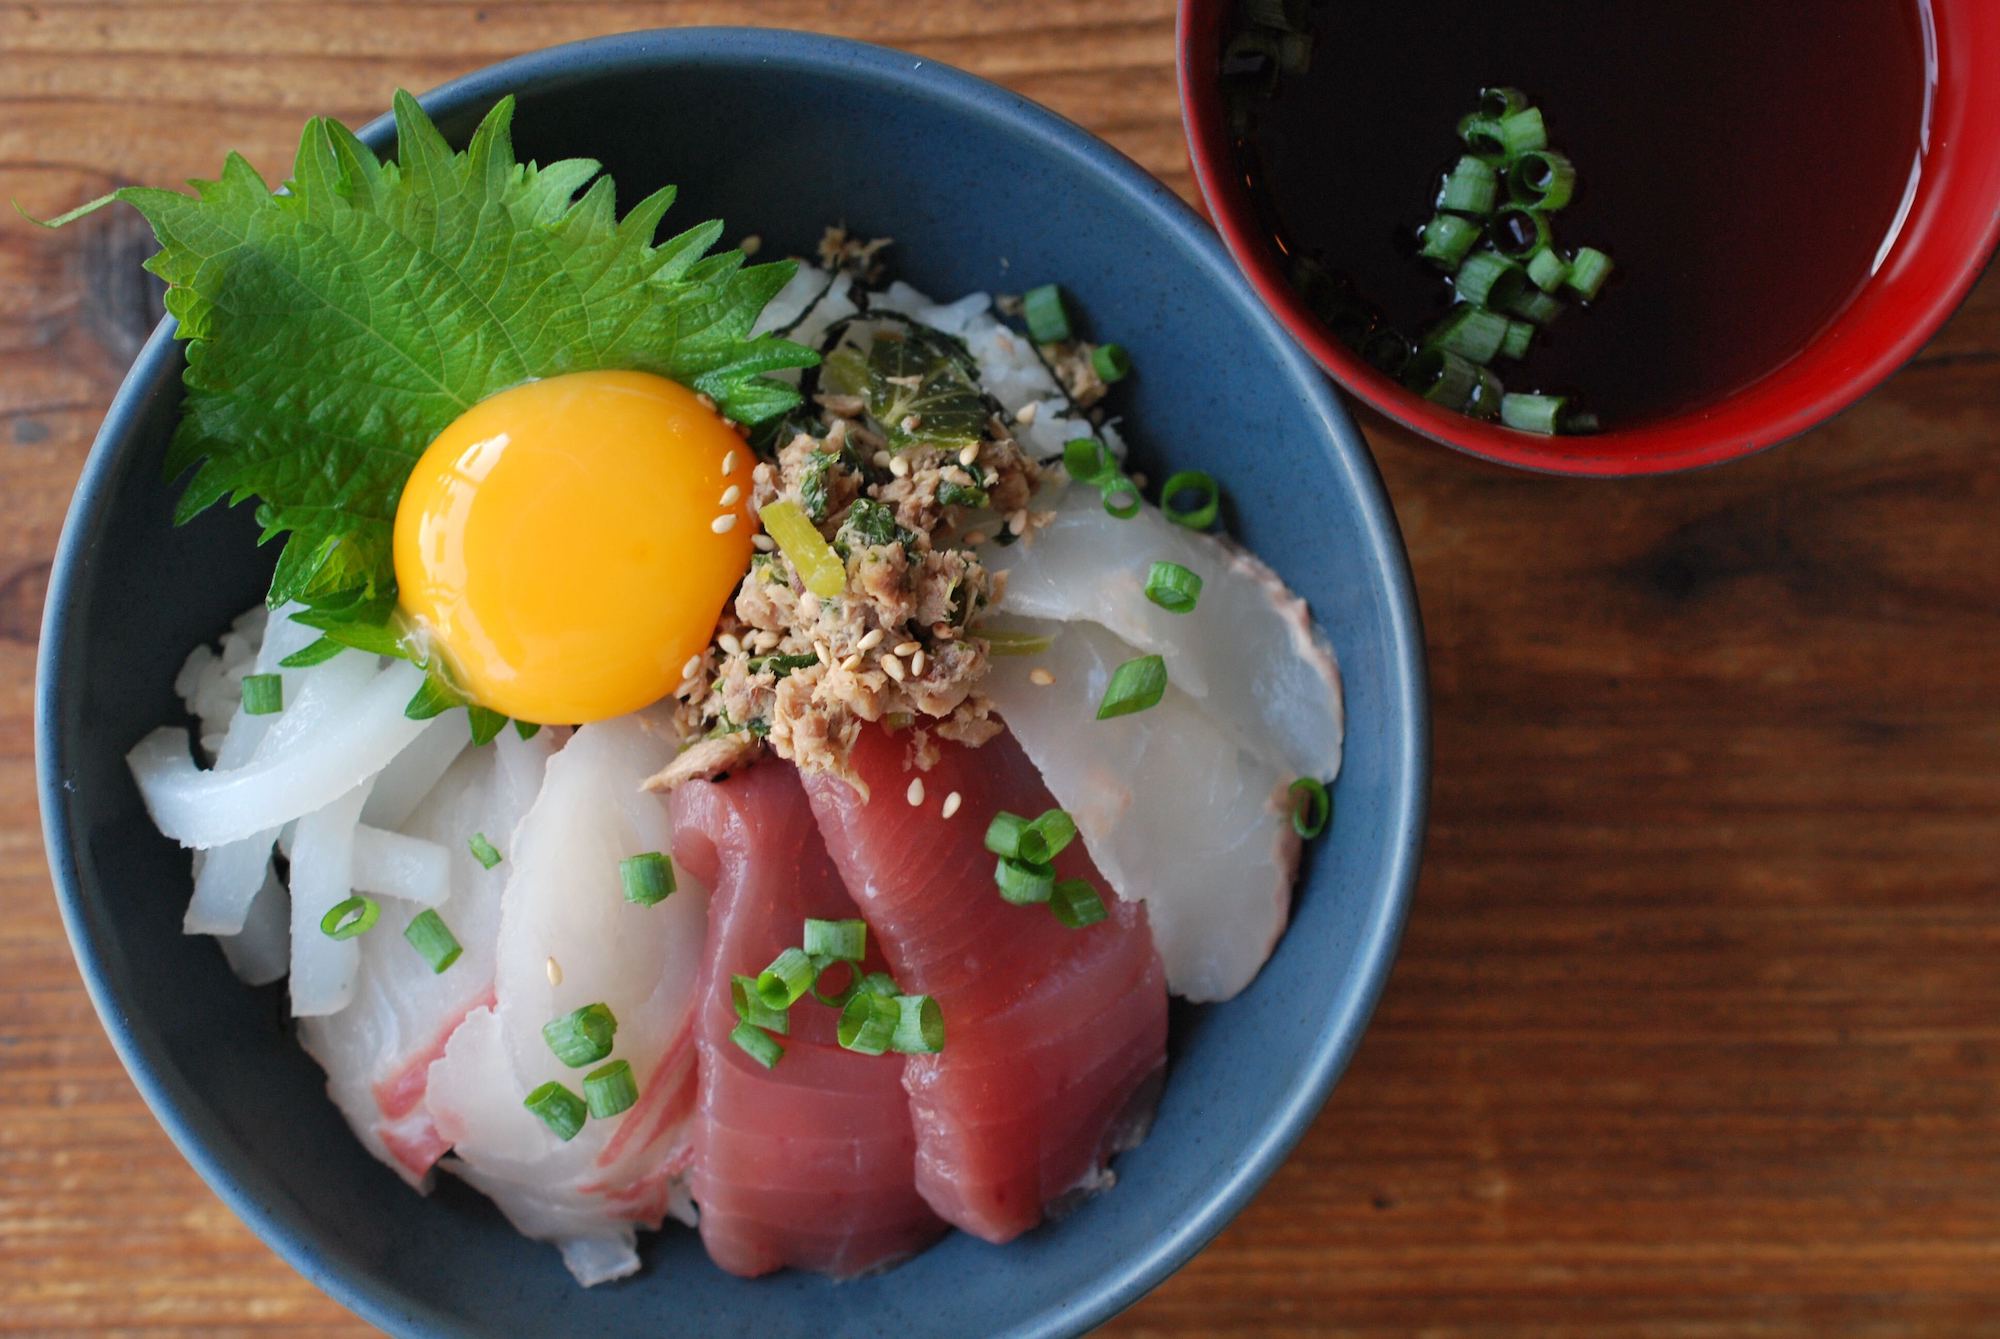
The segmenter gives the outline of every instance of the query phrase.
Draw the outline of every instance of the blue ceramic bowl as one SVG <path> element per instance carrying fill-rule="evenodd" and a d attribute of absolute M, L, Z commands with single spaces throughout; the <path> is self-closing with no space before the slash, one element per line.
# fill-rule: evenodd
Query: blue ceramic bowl
<path fill-rule="evenodd" d="M 1094 323 L 1129 347 L 1139 371 L 1120 393 L 1143 466 L 1203 467 L 1226 483 L 1229 525 L 1308 598 L 1341 657 L 1351 722 L 1334 826 L 1310 853 L 1294 925 L 1253 987 L 1228 1005 L 1176 1013 L 1170 1079 L 1151 1139 L 1118 1161 L 1119 1185 L 1066 1220 L 1000 1249 L 959 1234 L 887 1275 L 838 1285 L 796 1273 L 748 1283 L 716 1271 L 683 1229 L 648 1237 L 638 1278 L 586 1291 L 573 1285 L 551 1248 L 518 1238 L 491 1207 L 448 1176 L 430 1199 L 417 1198 L 352 1139 L 284 1023 L 282 991 L 244 989 L 209 940 L 180 935 L 189 859 L 150 828 L 121 756 L 148 728 L 179 714 L 170 683 L 184 655 L 261 595 L 270 563 L 245 507 L 175 530 L 160 464 L 180 399 L 181 353 L 164 326 L 136 360 L 85 466 L 54 568 L 41 647 L 37 747 L 48 853 L 73 948 L 105 1027 L 146 1099 L 186 1157 L 230 1206 L 295 1267 L 365 1319 L 393 1333 L 433 1335 L 1069 1335 L 1123 1309 L 1196 1252 L 1239 1211 L 1307 1128 L 1354 1049 L 1387 975 L 1417 868 L 1429 752 L 1421 636 L 1404 553 L 1390 507 L 1362 441 L 1319 374 L 1257 301 L 1216 239 L 1186 206 L 1127 159 L 1059 117 L 966 74 L 908 55 L 828 38 L 772 31 L 699 29 L 617 36 L 527 55 L 446 86 L 424 102 L 459 143 L 497 97 L 517 93 L 516 139 L 523 157 L 595 156 L 616 176 L 626 204 L 665 181 L 679 183 L 681 225 L 718 214 L 775 249 L 807 249 L 828 220 L 894 239 L 899 272 L 937 296 L 1059 280 Z M 378 150 L 393 143 L 386 117 L 361 133 Z"/>

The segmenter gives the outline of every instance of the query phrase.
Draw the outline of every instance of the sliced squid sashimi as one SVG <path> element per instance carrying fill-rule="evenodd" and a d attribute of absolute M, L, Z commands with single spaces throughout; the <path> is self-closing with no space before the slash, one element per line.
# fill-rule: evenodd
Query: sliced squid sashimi
<path fill-rule="evenodd" d="M 1287 922 L 1300 848 L 1286 799 L 1292 774 L 1240 746 L 1211 720 L 1197 700 L 1170 683 L 1161 702 L 1145 711 L 1098 722 L 1094 716 L 1115 667 L 1139 653 L 1094 622 L 1062 624 L 1025 621 L 1023 629 L 1051 638 L 1050 650 L 1032 656 L 997 656 L 986 686 L 994 705 L 1063 808 L 1072 814 L 1096 862 L 1121 898 L 1143 899 L 1171 992 L 1198 1001 L 1227 1000 L 1247 985 L 1268 958 Z M 1054 682 L 1038 685 L 1030 675 L 1045 669 Z"/>
<path fill-rule="evenodd" d="M 1019 745 L 1004 734 L 976 750 L 948 744 L 924 778 L 930 797 L 960 794 L 958 815 L 943 819 L 938 802 L 910 806 L 903 739 L 871 726 L 850 758 L 872 799 L 832 775 L 807 777 L 806 785 L 828 847 L 904 991 L 933 995 L 943 1011 L 946 1041 L 940 1054 L 911 1057 L 904 1072 L 918 1141 L 916 1187 L 941 1218 L 995 1243 L 1010 1240 L 1074 1197 L 1110 1184 L 1107 1160 L 1143 1134 L 1165 1063 L 1166 997 L 1164 974 L 1141 904 L 1106 895 L 1107 920 L 1082 930 L 1067 929 L 1045 907 L 1009 905 L 998 893 L 983 833 L 995 811 L 1037 815 L 1055 804 Z M 1079 840 L 1057 859 L 1058 876 L 1104 884 Z"/>
<path fill-rule="evenodd" d="M 523 741 L 510 729 L 485 748 L 462 752 L 397 834 L 358 827 L 355 884 L 367 888 L 364 848 L 390 836 L 442 858 L 445 889 L 439 911 L 464 951 L 446 971 L 439 973 L 404 939 L 404 930 L 424 906 L 409 900 L 383 900 L 376 927 L 349 942 L 359 956 L 353 999 L 338 1013 L 300 1021 L 300 1041 L 328 1073 L 328 1091 L 367 1148 L 413 1185 L 421 1187 L 445 1147 L 425 1104 L 428 1071 L 468 1012 L 492 1004 L 505 879 L 513 832 L 540 789 L 553 738 L 549 730 Z M 468 841 L 475 832 L 487 836 L 503 853 L 503 863 L 488 871 L 471 853 Z M 470 737 L 461 712 L 439 718 L 439 729 Z"/>
<path fill-rule="evenodd" d="M 682 873 L 675 893 L 651 907 L 626 901 L 618 867 L 626 857 L 672 849 L 672 827 L 665 801 L 637 787 L 673 757 L 674 745 L 629 717 L 583 726 L 549 762 L 541 791 L 517 830 L 498 870 L 506 874 L 493 1004 L 472 1011 L 430 1068 L 425 1102 L 441 1139 L 454 1148 L 443 1165 L 494 1199 L 521 1233 L 558 1244 L 573 1274 L 588 1285 L 636 1270 L 635 1231 L 687 1210 L 679 1174 L 685 1171 L 695 1087 L 693 1008 L 704 938 L 707 894 L 697 880 Z M 584 1073 L 565 1068 L 543 1040 L 543 1025 L 580 1007 L 601 1001 L 618 1021 L 612 1058 L 628 1061 L 640 1091 L 638 1104 L 615 1118 L 591 1121 L 567 1144 L 522 1103 L 542 1083 L 555 1079 L 580 1095 Z"/>
<path fill-rule="evenodd" d="M 1170 681 L 1194 699 L 1216 724 L 1257 755 L 1298 775 L 1330 781 L 1339 769 L 1343 728 L 1341 692 L 1335 656 L 1312 625 L 1306 605 L 1261 560 L 1224 539 L 1175 524 L 1150 504 L 1126 520 L 1107 514 L 1098 489 L 1071 485 L 1058 501 L 1056 518 L 1027 544 L 981 549 L 990 568 L 1009 572 L 1003 612 L 1028 618 L 1097 622 L 1142 652 L 1163 656 Z M 1144 591 L 1154 561 L 1173 561 L 1195 572 L 1204 584 L 1195 610 L 1175 614 L 1151 602 Z"/>
<path fill-rule="evenodd" d="M 399 661 L 374 674 L 345 710 L 317 717 L 283 748 L 273 748 L 273 739 L 286 727 L 282 713 L 251 761 L 239 768 L 204 770 L 195 766 L 185 728 L 164 727 L 143 738 L 127 756 L 150 816 L 162 833 L 188 847 L 207 848 L 254 836 L 335 802 L 373 776 L 435 721 L 411 721 L 403 709 L 422 683 L 422 670 Z M 354 661 L 344 654 L 318 667 L 323 675 Z"/>
<path fill-rule="evenodd" d="M 700 1081 L 690 1185 L 708 1255 L 728 1272 L 751 1277 L 789 1266 L 847 1278 L 883 1268 L 920 1250 L 945 1229 L 914 1188 L 915 1141 L 900 1055 L 872 1057 L 841 1049 L 834 1036 L 837 1012 L 807 997 L 793 1007 L 782 1060 L 768 1071 L 729 1040 L 738 1021 L 731 997 L 731 974 L 754 976 L 785 948 L 799 945 L 805 918 L 842 919 L 860 915 L 829 857 L 794 768 L 769 759 L 722 782 L 688 781 L 671 795 L 679 866 L 712 889 L 696 1038 Z"/>

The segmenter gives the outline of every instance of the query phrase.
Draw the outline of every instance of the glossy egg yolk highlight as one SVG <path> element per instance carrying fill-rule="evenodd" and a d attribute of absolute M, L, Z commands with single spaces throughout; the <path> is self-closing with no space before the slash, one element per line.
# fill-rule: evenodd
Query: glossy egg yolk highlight
<path fill-rule="evenodd" d="M 749 565 L 752 522 L 747 508 L 752 454 L 735 430 L 690 390 L 665 378 L 637 372 L 586 372 L 527 383 L 480 401 L 446 428 L 420 458 L 402 494 L 394 525 L 394 563 L 401 605 L 443 659 L 457 686 L 481 705 L 530 723 L 579 723 L 613 717 L 652 703 L 678 688 L 685 663 L 709 644 L 720 611 Z"/>

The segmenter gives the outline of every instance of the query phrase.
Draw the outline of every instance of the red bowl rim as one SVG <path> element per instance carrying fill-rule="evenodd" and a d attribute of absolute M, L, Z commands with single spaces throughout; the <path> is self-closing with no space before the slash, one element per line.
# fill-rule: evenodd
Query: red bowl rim
<path fill-rule="evenodd" d="M 1930 0 L 1933 102 L 1916 194 L 1889 255 L 1857 296 L 1799 355 L 1722 400 L 1673 417 L 1580 438 L 1546 438 L 1480 422 L 1430 404 L 1362 361 L 1322 324 L 1290 285 L 1256 224 L 1223 130 L 1218 80 L 1212 76 L 1214 37 L 1230 0 L 1182 0 L 1177 15 L 1177 77 L 1185 138 L 1204 209 L 1253 287 L 1299 342 L 1343 388 L 1401 426 L 1465 453 L 1499 464 L 1559 475 L 1619 478 L 1711 467 L 1768 449 L 1843 411 L 1909 361 L 1964 301 L 2000 243 L 2000 81 L 1980 77 L 1981 62 L 2000 66 L 2000 7 L 1985 0 Z"/>

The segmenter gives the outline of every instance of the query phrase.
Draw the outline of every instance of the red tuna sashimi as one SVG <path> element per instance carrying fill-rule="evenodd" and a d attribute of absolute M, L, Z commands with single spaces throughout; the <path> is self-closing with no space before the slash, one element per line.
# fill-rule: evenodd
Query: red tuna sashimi
<path fill-rule="evenodd" d="M 805 780 L 825 840 L 905 992 L 934 995 L 944 1015 L 946 1043 L 940 1055 L 913 1057 L 904 1072 L 918 1139 L 916 1185 L 944 1219 L 991 1242 L 1005 1242 L 1039 1222 L 1046 1211 L 1109 1183 L 1107 1160 L 1143 1137 L 1164 1071 L 1166 983 L 1142 905 L 1115 899 L 1077 840 L 1056 860 L 1059 878 L 1086 878 L 1103 893 L 1109 918 L 1087 929 L 1069 930 L 1045 907 L 1010 905 L 999 896 L 984 836 L 990 817 L 1001 809 L 1031 817 L 1055 806 L 1048 789 L 1010 734 L 974 750 L 950 744 L 923 778 L 928 801 L 911 805 L 903 739 L 870 727 L 857 744 L 850 762 L 872 798 L 829 774 Z M 940 804 L 956 791 L 961 812 L 941 818 Z"/>
<path fill-rule="evenodd" d="M 712 888 L 696 1028 L 699 1081 L 691 1187 L 704 1245 L 718 1266 L 749 1277 L 789 1266 L 846 1278 L 878 1269 L 919 1251 L 945 1229 L 914 1189 L 915 1139 L 898 1056 L 869 1057 L 838 1048 L 835 1011 L 807 997 L 793 1007 L 783 1060 L 767 1071 L 729 1039 L 738 1021 L 730 991 L 731 974 L 755 975 L 783 949 L 799 945 L 804 918 L 844 919 L 859 915 L 825 849 L 794 768 L 773 759 L 720 782 L 696 781 L 681 785 L 672 796 L 675 856 L 689 875 Z"/>

